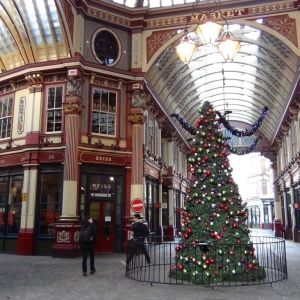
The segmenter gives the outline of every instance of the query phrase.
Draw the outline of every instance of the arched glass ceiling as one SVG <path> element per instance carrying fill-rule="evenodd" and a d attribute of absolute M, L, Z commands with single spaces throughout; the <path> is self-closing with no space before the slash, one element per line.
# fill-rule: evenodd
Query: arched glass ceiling
<path fill-rule="evenodd" d="M 8 70 L 30 63 L 62 58 L 68 56 L 68 47 L 64 32 L 62 22 L 56 4 L 56 0 L 2 0 L 0 3 L 0 54 L 1 58 L 0 69 Z"/>
<path fill-rule="evenodd" d="M 124 5 L 128 7 L 134 8 L 139 7 L 146 7 L 153 8 L 170 6 L 181 5 L 195 2 L 195 0 L 111 0 L 109 1 Z M 208 0 L 199 0 L 199 3 L 203 2 L 208 4 L 209 0 Z M 226 2 L 231 2 L 228 0 L 218 0 L 223 3 Z M 211 0 L 211 3 L 213 3 L 213 0 Z"/>
<path fill-rule="evenodd" d="M 199 116 L 198 109 L 205 100 L 209 101 L 222 113 L 226 110 L 233 111 L 228 116 L 230 120 L 244 123 L 246 128 L 256 122 L 265 106 L 269 106 L 268 122 L 263 123 L 261 130 L 266 138 L 271 141 L 275 133 L 279 119 L 286 102 L 296 70 L 297 62 L 297 57 L 287 46 L 274 36 L 253 27 L 233 23 L 229 28 L 236 38 L 242 39 L 240 50 L 233 63 L 225 63 L 216 47 L 200 45 L 193 59 L 188 65 L 184 65 L 178 58 L 174 50 L 174 45 L 167 48 L 153 64 L 148 73 L 149 79 L 170 113 L 176 113 L 193 126 Z M 193 32 L 188 35 L 195 41 L 200 42 L 197 35 Z"/>

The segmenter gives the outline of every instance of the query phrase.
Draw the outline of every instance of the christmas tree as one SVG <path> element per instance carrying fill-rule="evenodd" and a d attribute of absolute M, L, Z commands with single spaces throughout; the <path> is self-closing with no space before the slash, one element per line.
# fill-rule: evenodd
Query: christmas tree
<path fill-rule="evenodd" d="M 171 266 L 170 277 L 198 284 L 208 285 L 212 283 L 226 281 L 256 281 L 265 277 L 265 270 L 259 266 L 259 261 L 256 256 L 249 234 L 250 232 L 246 224 L 248 218 L 246 205 L 242 201 L 238 188 L 231 175 L 232 170 L 228 158 L 229 153 L 227 141 L 220 130 L 217 113 L 209 102 L 205 102 L 199 110 L 200 115 L 194 130 L 188 130 L 194 134 L 192 152 L 188 159 L 189 167 L 191 174 L 190 183 L 182 212 L 182 226 L 180 243 L 175 247 L 176 254 L 174 266 Z"/>

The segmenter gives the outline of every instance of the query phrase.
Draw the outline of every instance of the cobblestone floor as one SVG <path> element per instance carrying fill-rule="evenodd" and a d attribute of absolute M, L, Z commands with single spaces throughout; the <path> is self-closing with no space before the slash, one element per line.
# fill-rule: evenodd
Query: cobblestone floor
<path fill-rule="evenodd" d="M 26 300 L 76 300 L 87 299 L 92 300 L 96 299 L 105 300 L 123 299 L 138 300 L 174 300 L 181 299 L 190 300 L 194 299 L 209 300 L 262 300 L 266 299 L 283 300 L 300 300 L 300 294 L 300 243 L 286 241 L 288 272 L 288 279 L 270 285 L 233 287 L 217 287 L 213 289 L 201 286 L 180 286 L 156 284 L 137 282 L 125 277 L 125 268 L 120 261 L 125 259 L 125 254 L 100 254 L 96 256 L 96 273 L 83 278 L 81 270 L 81 258 L 71 259 L 61 259 L 37 256 L 20 256 L 12 254 L 0 254 L 0 300 L 15 300 L 19 299 Z M 274 236 L 272 231 L 253 229 L 253 235 Z"/>

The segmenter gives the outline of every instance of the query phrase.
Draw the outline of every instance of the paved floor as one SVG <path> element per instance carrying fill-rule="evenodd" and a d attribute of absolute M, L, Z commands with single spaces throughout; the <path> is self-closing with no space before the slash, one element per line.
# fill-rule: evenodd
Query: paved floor
<path fill-rule="evenodd" d="M 125 258 L 125 254 L 102 254 L 96 256 L 96 273 L 83 278 L 81 270 L 81 258 L 71 259 L 61 259 L 37 256 L 19 256 L 11 254 L 0 254 L 0 300 L 14 300 L 18 299 L 27 300 L 74 300 L 89 299 L 112 300 L 116 299 L 129 300 L 175 300 L 179 299 L 190 300 L 194 299 L 209 300 L 255 300 L 272 299 L 277 300 L 281 299 L 300 300 L 300 243 L 294 243 L 286 240 L 288 271 L 288 279 L 271 285 L 232 287 L 217 287 L 213 289 L 201 286 L 181 286 L 154 284 L 133 281 L 124 277 L 125 267 L 119 262 Z M 262 235 L 273 236 L 272 231 L 253 229 L 253 235 Z"/>

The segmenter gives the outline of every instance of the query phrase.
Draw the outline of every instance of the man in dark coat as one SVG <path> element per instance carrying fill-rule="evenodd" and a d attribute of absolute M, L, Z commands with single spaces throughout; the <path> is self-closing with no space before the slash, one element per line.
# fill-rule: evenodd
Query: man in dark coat
<path fill-rule="evenodd" d="M 90 234 L 91 232 L 91 239 L 89 242 L 85 243 L 80 242 L 80 247 L 82 251 L 83 258 L 82 262 L 82 266 L 83 276 L 87 276 L 87 258 L 89 253 L 90 255 L 90 274 L 94 274 L 96 270 L 94 264 L 95 248 L 97 237 L 97 231 L 95 225 L 94 226 L 92 217 L 88 216 L 89 217 L 85 217 L 83 222 L 82 229 L 83 230 L 87 228 L 89 228 Z"/>
<path fill-rule="evenodd" d="M 132 259 L 135 254 L 136 254 L 138 250 L 139 252 L 144 254 L 146 260 L 146 264 L 149 265 L 151 264 L 150 257 L 145 247 L 145 238 L 143 235 L 143 222 L 141 219 L 140 214 L 134 214 L 133 219 L 134 223 L 132 225 L 131 229 L 133 233 L 133 239 L 127 243 L 129 243 L 129 248 L 128 255 L 126 261 L 126 265 L 128 266 Z"/>

